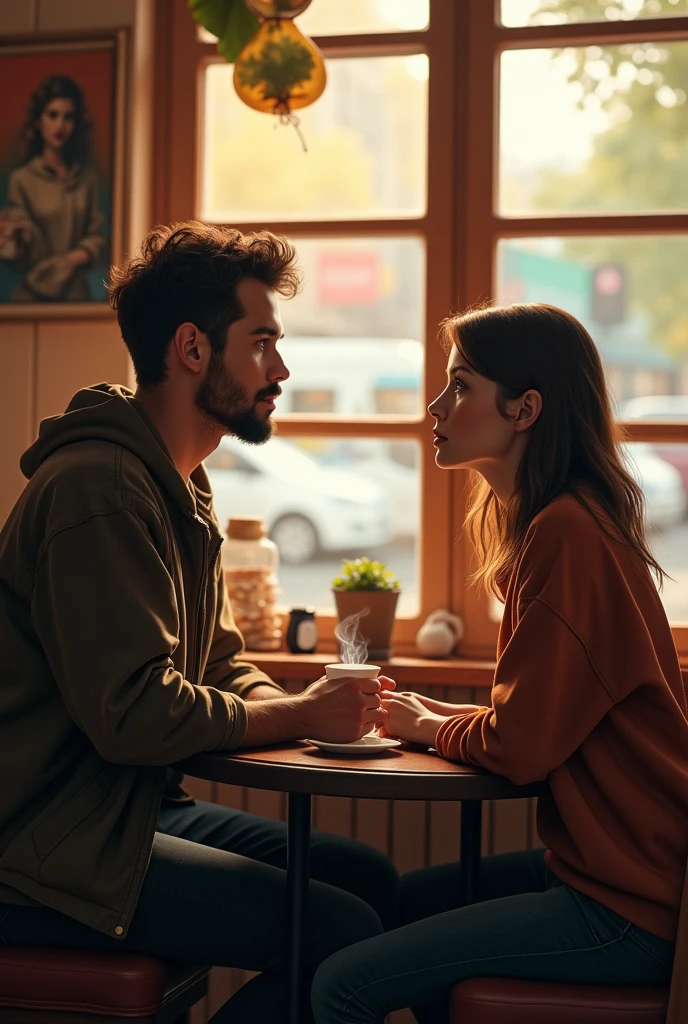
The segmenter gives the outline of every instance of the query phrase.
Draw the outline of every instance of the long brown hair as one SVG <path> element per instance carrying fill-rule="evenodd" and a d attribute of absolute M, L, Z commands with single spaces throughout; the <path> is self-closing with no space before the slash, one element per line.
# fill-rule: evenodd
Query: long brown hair
<path fill-rule="evenodd" d="M 506 506 L 501 505 L 491 487 L 478 474 L 466 518 L 466 527 L 478 554 L 480 566 L 472 577 L 500 597 L 496 581 L 514 568 L 532 519 L 559 494 L 570 493 L 586 508 L 608 534 L 614 526 L 661 584 L 665 573 L 650 551 L 644 524 L 644 494 L 625 466 L 618 446 L 623 437 L 614 420 L 601 360 L 592 338 L 580 322 L 564 310 L 545 304 L 517 304 L 504 307 L 483 307 L 443 321 L 442 336 L 446 346 L 456 345 L 462 359 L 478 374 L 498 383 L 496 403 L 499 413 L 507 419 L 506 402 L 533 388 L 542 396 L 542 411 L 529 431 L 529 441 L 517 471 L 515 490 Z M 592 497 L 605 514 L 602 518 L 587 498 Z"/>

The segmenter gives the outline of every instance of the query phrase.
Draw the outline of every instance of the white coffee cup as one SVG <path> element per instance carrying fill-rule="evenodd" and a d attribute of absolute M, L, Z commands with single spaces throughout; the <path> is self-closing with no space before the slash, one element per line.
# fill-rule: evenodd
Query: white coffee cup
<path fill-rule="evenodd" d="M 337 663 L 325 665 L 325 671 L 327 679 L 331 680 L 344 677 L 351 677 L 361 679 L 377 679 L 381 670 L 380 666 L 369 664 L 356 664 Z"/>
<path fill-rule="evenodd" d="M 380 666 L 369 664 L 357 664 L 335 663 L 324 666 L 327 680 L 332 680 L 345 677 L 350 677 L 360 679 L 377 679 L 381 670 Z M 374 727 L 362 738 L 371 737 L 377 737 L 377 733 Z"/>

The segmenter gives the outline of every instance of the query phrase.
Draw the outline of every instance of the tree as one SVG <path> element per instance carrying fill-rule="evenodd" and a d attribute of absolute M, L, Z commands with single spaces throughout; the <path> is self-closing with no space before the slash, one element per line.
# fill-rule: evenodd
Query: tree
<path fill-rule="evenodd" d="M 688 42 L 667 43 L 601 44 L 573 50 L 575 64 L 567 79 L 580 85 L 580 107 L 604 109 L 609 118 L 609 128 L 596 137 L 592 156 L 583 170 L 572 173 L 544 171 L 534 198 L 536 208 L 551 210 L 608 212 L 688 209 Z M 607 261 L 624 263 L 628 278 L 631 307 L 651 312 L 653 342 L 676 355 L 688 356 L 688 308 L 685 302 L 688 238 L 668 235 L 653 244 L 651 239 L 640 239 L 635 245 L 628 238 L 578 239 L 566 243 L 566 254 L 594 262 Z M 568 21 L 588 21 L 627 17 L 634 12 L 638 18 L 677 13 L 677 0 L 542 0 L 532 19 L 533 23 L 554 15 Z M 563 51 L 554 51 L 553 60 L 559 60 Z"/>

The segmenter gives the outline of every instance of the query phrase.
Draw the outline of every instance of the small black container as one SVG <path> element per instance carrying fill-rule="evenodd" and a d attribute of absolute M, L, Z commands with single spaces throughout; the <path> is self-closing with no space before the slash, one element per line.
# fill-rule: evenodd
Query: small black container
<path fill-rule="evenodd" d="M 291 653 L 312 653 L 316 650 L 318 638 L 318 632 L 314 609 L 310 607 L 296 608 L 291 609 L 285 644 Z"/>

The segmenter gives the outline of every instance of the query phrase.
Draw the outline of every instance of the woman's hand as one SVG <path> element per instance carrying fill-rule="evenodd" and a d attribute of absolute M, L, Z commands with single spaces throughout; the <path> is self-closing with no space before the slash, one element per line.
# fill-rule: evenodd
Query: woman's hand
<path fill-rule="evenodd" d="M 420 694 L 405 691 L 400 694 L 403 696 L 413 696 L 429 711 L 444 718 L 448 718 L 469 713 L 480 710 L 480 706 L 472 704 L 455 704 L 438 701 Z"/>
<path fill-rule="evenodd" d="M 424 706 L 415 694 L 409 693 L 389 694 L 383 691 L 381 703 L 383 714 L 383 724 L 379 729 L 379 736 L 397 738 L 427 747 L 434 746 L 438 729 L 447 718 L 433 713 Z"/>

